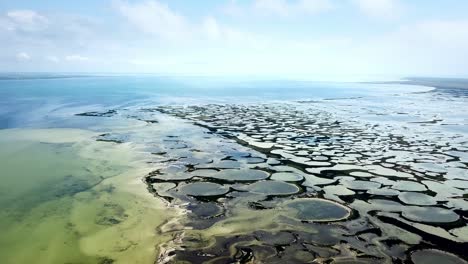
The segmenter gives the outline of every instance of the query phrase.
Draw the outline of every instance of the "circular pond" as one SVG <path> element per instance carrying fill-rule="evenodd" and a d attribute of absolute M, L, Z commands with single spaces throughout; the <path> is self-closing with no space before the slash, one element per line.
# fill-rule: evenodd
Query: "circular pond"
<path fill-rule="evenodd" d="M 256 193 L 267 195 L 289 195 L 294 194 L 300 191 L 299 187 L 296 187 L 298 186 L 292 184 L 279 181 L 260 181 L 247 186 L 246 189 L 251 192 Z"/>
<path fill-rule="evenodd" d="M 450 210 L 438 207 L 422 207 L 412 206 L 410 207 L 405 207 L 402 213 L 402 216 L 408 219 L 416 222 L 433 223 L 449 223 L 457 221 L 459 219 L 459 215 L 454 212 Z"/>
<path fill-rule="evenodd" d="M 415 205 L 435 205 L 437 202 L 435 198 L 431 196 L 422 193 L 414 192 L 406 192 L 399 194 L 398 198 L 403 202 L 406 204 Z"/>
<path fill-rule="evenodd" d="M 292 209 L 296 212 L 295 218 L 306 221 L 326 222 L 333 221 L 338 221 L 343 220 L 347 218 L 351 215 L 351 210 L 347 207 L 332 201 L 327 200 L 318 198 L 303 198 L 290 201 L 286 203 L 286 207 Z"/>
<path fill-rule="evenodd" d="M 294 182 L 301 181 L 303 178 L 304 177 L 299 174 L 295 173 L 282 172 L 278 172 L 280 173 L 276 173 L 272 174 L 271 179 L 273 180 L 290 182 Z"/>
<path fill-rule="evenodd" d="M 237 169 L 226 169 L 228 170 L 223 170 L 217 173 L 210 176 L 210 177 L 222 180 L 235 182 L 236 181 L 253 181 L 266 179 L 269 175 L 267 172 L 259 170 L 249 169 L 235 170 Z"/>
<path fill-rule="evenodd" d="M 377 189 L 381 187 L 381 184 L 376 182 L 368 181 L 355 180 L 353 181 L 343 181 L 343 185 L 344 185 L 348 188 L 354 190 L 366 190 Z"/>
<path fill-rule="evenodd" d="M 214 183 L 204 182 L 198 182 L 196 183 L 192 183 L 185 185 L 180 188 L 179 187 L 179 192 L 186 195 L 195 196 L 217 196 L 225 194 L 230 190 L 228 188 L 222 185 Z"/>
<path fill-rule="evenodd" d="M 432 249 L 423 249 L 425 250 L 420 250 L 414 251 L 411 255 L 411 259 L 413 263 L 418 264 L 468 264 L 468 262 L 464 260 L 453 254 L 445 252 L 440 250 Z"/>

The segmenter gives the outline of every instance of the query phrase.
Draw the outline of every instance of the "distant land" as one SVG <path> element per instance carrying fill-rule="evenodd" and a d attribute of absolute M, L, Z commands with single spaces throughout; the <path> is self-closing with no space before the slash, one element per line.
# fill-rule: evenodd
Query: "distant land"
<path fill-rule="evenodd" d="M 400 81 L 378 82 L 372 82 L 370 83 L 389 84 L 401 84 L 418 85 L 434 87 L 438 89 L 468 89 L 468 78 L 450 78 L 428 77 L 407 77 Z"/>

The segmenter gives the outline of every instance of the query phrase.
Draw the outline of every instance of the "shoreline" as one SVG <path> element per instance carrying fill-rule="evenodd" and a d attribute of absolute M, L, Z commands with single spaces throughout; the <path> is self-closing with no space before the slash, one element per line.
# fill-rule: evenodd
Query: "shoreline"
<path fill-rule="evenodd" d="M 363 82 L 370 84 L 394 84 L 411 85 L 420 86 L 433 87 L 436 91 L 437 89 L 444 90 L 463 90 L 468 89 L 468 79 L 460 78 L 442 78 L 420 77 L 409 77 L 399 81 L 368 82 Z"/>

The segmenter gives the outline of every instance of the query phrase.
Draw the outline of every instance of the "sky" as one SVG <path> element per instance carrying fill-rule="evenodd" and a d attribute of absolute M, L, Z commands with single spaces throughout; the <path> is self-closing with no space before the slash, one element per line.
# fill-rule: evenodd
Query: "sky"
<path fill-rule="evenodd" d="M 0 0 L 0 72 L 76 72 L 143 73 L 196 75 L 304 76 L 380 75 L 385 76 L 468 76 L 468 1 L 464 0 L 222 0 L 89 0 L 73 1 L 51 0 Z"/>

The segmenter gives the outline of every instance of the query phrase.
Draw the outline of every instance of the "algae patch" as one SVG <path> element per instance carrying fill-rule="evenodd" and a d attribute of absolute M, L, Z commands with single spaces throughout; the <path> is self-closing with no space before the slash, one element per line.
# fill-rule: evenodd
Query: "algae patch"
<path fill-rule="evenodd" d="M 0 190 L 0 205 L 3 209 L 0 213 L 0 227 L 3 231 L 0 237 L 0 259 L 5 263 L 152 263 L 157 255 L 157 244 L 165 242 L 168 238 L 161 234 L 156 234 L 156 228 L 168 220 L 172 214 L 171 210 L 163 210 L 164 204 L 150 195 L 141 179 L 147 172 L 146 167 L 136 152 L 128 145 L 118 145 L 94 141 L 94 133 L 85 131 L 64 129 L 42 130 L 4 130 L 0 131 L 0 167 L 2 168 Z"/>

